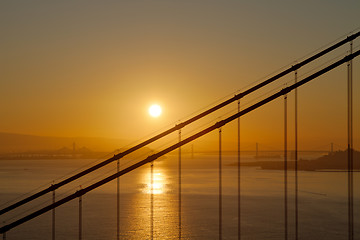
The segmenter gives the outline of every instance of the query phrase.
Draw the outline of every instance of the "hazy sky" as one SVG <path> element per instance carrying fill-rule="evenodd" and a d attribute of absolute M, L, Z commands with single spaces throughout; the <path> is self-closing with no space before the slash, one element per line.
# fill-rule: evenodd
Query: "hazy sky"
<path fill-rule="evenodd" d="M 184 119 L 191 114 L 248 85 L 281 68 L 360 27 L 360 0 L 286 1 L 212 1 L 208 0 L 174 1 L 134 1 L 30 1 L 0 1 L 0 62 L 0 108 L 1 114 L 0 131 L 51 136 L 92 136 L 128 139 L 137 139 Z M 343 143 L 346 138 L 346 66 L 331 74 L 332 82 L 318 81 L 300 91 L 300 124 L 302 141 L 308 145 L 334 141 Z M 244 120 L 244 141 L 281 142 L 283 134 L 275 132 L 282 129 L 282 102 L 278 101 Z M 163 115 L 156 119 L 149 118 L 146 110 L 153 101 L 163 105 Z M 354 92 L 359 94 L 360 60 L 355 60 L 354 65 Z M 359 97 L 355 95 L 355 119 L 359 119 Z M 359 137 L 359 127 L 355 124 L 355 138 Z M 353 46 L 359 46 L 359 39 Z"/>

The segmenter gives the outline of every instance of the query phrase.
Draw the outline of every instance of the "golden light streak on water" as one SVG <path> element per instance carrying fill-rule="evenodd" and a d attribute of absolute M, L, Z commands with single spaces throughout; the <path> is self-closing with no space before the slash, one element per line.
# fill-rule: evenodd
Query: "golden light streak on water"
<path fill-rule="evenodd" d="M 158 169 L 153 175 L 153 182 L 151 185 L 151 174 L 149 173 L 145 175 L 145 180 L 144 178 L 145 183 L 145 187 L 142 192 L 147 194 L 151 194 L 151 192 L 154 194 L 163 194 L 165 191 L 166 181 L 164 176 L 160 169 Z"/>

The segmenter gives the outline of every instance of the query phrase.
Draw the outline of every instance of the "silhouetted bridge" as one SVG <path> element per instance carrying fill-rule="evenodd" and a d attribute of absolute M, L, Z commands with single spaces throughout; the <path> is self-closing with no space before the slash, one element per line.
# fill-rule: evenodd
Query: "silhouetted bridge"
<path fill-rule="evenodd" d="M 237 121 L 237 163 L 237 221 L 237 236 L 239 240 L 242 235 L 241 216 L 242 212 L 241 203 L 241 188 L 240 165 L 241 159 L 240 152 L 240 121 L 241 117 L 281 97 L 284 98 L 284 166 L 283 178 L 284 204 L 284 232 L 283 239 L 293 238 L 298 239 L 299 234 L 298 223 L 299 219 L 298 206 L 298 174 L 297 163 L 298 159 L 297 134 L 297 88 L 342 65 L 347 64 L 348 73 L 347 77 L 348 81 L 348 141 L 347 145 L 348 153 L 347 188 L 347 231 L 349 240 L 355 239 L 354 233 L 353 158 L 353 128 L 352 64 L 352 59 L 360 55 L 360 50 L 353 48 L 353 41 L 360 36 L 359 31 L 305 59 L 300 62 L 244 91 L 237 94 L 230 98 L 179 124 L 132 147 L 125 151 L 119 153 L 108 159 L 90 167 L 68 178 L 54 184 L 32 195 L 1 209 L 0 213 L 4 218 L 13 211 L 24 205 L 30 204 L 37 199 L 47 194 L 51 194 L 53 202 L 46 206 L 24 215 L 12 221 L 3 222 L 0 231 L 4 239 L 11 238 L 11 231 L 20 225 L 48 212 L 52 212 L 52 239 L 56 239 L 55 209 L 75 199 L 79 200 L 78 238 L 82 240 L 82 196 L 87 193 L 114 180 L 117 180 L 117 203 L 116 207 L 117 230 L 116 239 L 121 239 L 120 206 L 120 177 L 146 164 L 151 164 L 151 202 L 149 215 L 151 224 L 148 238 L 154 239 L 153 218 L 155 210 L 154 205 L 153 162 L 163 156 L 173 151 L 178 150 L 178 212 L 177 234 L 179 239 L 183 238 L 182 225 L 182 158 L 181 147 L 209 133 L 217 130 L 219 142 L 218 157 L 218 236 L 220 240 L 223 236 L 223 203 L 222 180 L 223 176 L 222 167 L 222 127 L 231 122 Z M 295 221 L 289 221 L 288 190 L 287 147 L 287 95 L 291 92 L 295 92 L 295 163 L 294 180 L 295 188 L 294 197 L 295 201 L 293 210 Z M 60 199 L 55 200 L 55 191 L 114 162 L 116 163 L 116 172 L 98 181 Z M 126 167 L 121 166 L 119 160 L 130 154 L 139 150 L 154 142 L 162 139 L 174 132 L 178 132 L 178 142 L 177 142 L 154 153 L 141 160 Z M 237 104 L 237 111 L 211 125 L 184 138 L 181 131 L 187 126 L 233 103 Z M 278 91 L 267 95 L 257 102 L 245 108 L 240 108 L 242 99 L 251 94 L 256 92 L 286 76 L 293 72 L 295 77 Z M 349 43 L 350 47 L 342 56 L 329 60 L 326 66 L 322 65 L 321 69 L 298 80 L 298 70 L 312 63 L 339 48 L 344 46 Z M 289 235 L 290 222 L 294 234 Z"/>

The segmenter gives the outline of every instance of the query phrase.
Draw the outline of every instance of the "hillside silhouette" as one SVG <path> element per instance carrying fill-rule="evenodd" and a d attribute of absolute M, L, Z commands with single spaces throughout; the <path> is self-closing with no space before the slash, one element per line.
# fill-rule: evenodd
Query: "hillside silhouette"
<path fill-rule="evenodd" d="M 348 170 L 348 150 L 344 151 L 338 151 L 325 155 L 313 160 L 308 160 L 300 159 L 298 162 L 298 170 L 308 171 L 331 170 Z M 254 162 L 245 162 L 240 165 L 245 166 L 255 166 L 265 170 L 284 170 L 284 161 L 256 161 Z M 354 149 L 353 156 L 353 170 L 360 170 L 360 152 L 355 150 Z M 295 166 L 295 162 L 289 160 L 287 166 L 289 170 L 294 170 Z"/>
<path fill-rule="evenodd" d="M 8 133 L 0 132 L 0 154 L 11 153 L 29 152 L 40 151 L 55 151 L 61 148 L 66 147 L 72 150 L 74 142 L 78 146 L 85 146 L 93 151 L 108 152 L 113 151 L 113 150 L 125 145 L 126 142 L 120 139 L 103 138 L 89 137 L 56 137 L 40 136 L 21 134 Z"/>

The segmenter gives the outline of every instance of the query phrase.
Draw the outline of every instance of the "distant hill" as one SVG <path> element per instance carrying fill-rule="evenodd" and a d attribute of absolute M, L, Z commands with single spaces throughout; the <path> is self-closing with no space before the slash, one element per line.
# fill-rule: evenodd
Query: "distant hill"
<path fill-rule="evenodd" d="M 348 150 L 344 151 L 338 151 L 325 155 L 314 160 L 300 160 L 298 165 L 300 170 L 347 170 L 348 168 Z M 353 152 L 353 169 L 356 170 L 360 170 L 360 152 L 355 150 Z"/>
<path fill-rule="evenodd" d="M 66 148 L 73 149 L 73 144 L 75 143 L 77 149 L 83 147 L 93 150 L 91 151 L 109 152 L 122 147 L 128 143 L 122 140 L 118 139 L 99 138 L 77 137 L 70 138 L 64 137 L 55 137 L 39 136 L 20 134 L 8 133 L 0 132 L 0 154 L 9 153 L 25 152 L 34 151 L 57 150 L 62 148 Z"/>
<path fill-rule="evenodd" d="M 306 160 L 300 159 L 298 162 L 298 170 L 310 171 L 325 170 L 347 170 L 348 166 L 348 150 L 344 151 L 337 151 L 323 156 L 313 160 Z M 245 162 L 240 165 L 245 166 L 254 166 L 259 167 L 266 170 L 284 170 L 284 161 L 255 161 L 253 162 Z M 360 170 L 360 152 L 355 150 L 354 149 L 353 156 L 353 170 Z M 288 170 L 294 170 L 295 166 L 295 161 L 288 161 Z M 235 166 L 237 164 L 230 164 Z"/>

